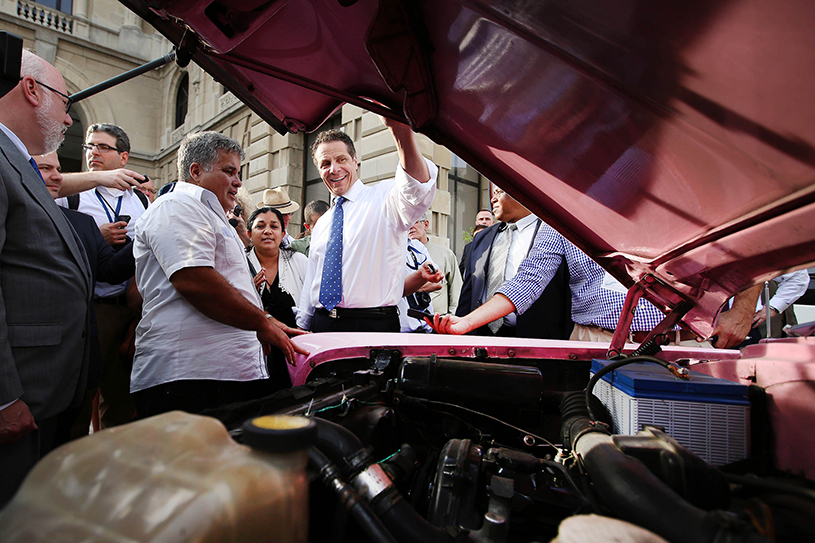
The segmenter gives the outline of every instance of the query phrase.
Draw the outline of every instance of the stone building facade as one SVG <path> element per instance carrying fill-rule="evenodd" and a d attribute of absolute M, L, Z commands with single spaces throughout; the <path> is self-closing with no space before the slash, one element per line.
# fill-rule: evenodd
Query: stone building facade
<path fill-rule="evenodd" d="M 175 162 L 178 145 L 186 132 L 216 130 L 239 140 L 248 154 L 242 166 L 244 185 L 257 203 L 265 189 L 281 186 L 303 207 L 311 199 L 328 199 L 307 151 L 314 134 L 279 134 L 194 63 L 183 69 L 171 63 L 77 103 L 72 110 L 74 122 L 59 153 L 64 172 L 84 169 L 81 148 L 85 127 L 95 122 L 110 122 L 123 127 L 131 138 L 130 168 L 152 177 L 158 187 L 178 179 Z M 44 0 L 40 3 L 22 0 L 0 0 L 0 28 L 23 37 L 25 46 L 55 65 L 64 76 L 70 95 L 167 54 L 173 45 L 154 29 L 115 0 Z M 432 242 L 453 248 L 459 254 L 479 208 L 489 208 L 488 182 L 451 152 L 420 135 L 422 152 L 441 167 L 437 195 L 432 207 L 430 233 Z M 323 126 L 341 127 L 354 138 L 361 161 L 360 176 L 365 183 L 390 177 L 397 161 L 395 147 L 375 114 L 347 104 Z M 303 216 L 299 212 L 294 215 L 288 232 L 298 235 Z"/>

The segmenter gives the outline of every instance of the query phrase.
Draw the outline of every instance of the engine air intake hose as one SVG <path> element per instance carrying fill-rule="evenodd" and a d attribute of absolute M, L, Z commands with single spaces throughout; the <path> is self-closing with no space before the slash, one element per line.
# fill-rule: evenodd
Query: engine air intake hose
<path fill-rule="evenodd" d="M 352 432 L 337 424 L 314 416 L 313 420 L 317 426 L 317 437 L 314 447 L 332 462 L 341 467 L 342 477 L 349 477 L 357 492 L 367 499 L 372 510 L 381 518 L 387 529 L 401 543 L 450 543 L 456 540 L 455 536 L 448 531 L 435 527 L 417 513 L 408 502 L 403 499 L 381 467 L 375 464 L 359 439 Z M 337 476 L 333 486 L 341 501 L 347 501 L 347 492 L 340 494 L 339 490 L 342 485 L 349 486 Z M 320 457 L 315 455 L 315 465 Z"/>
<path fill-rule="evenodd" d="M 568 437 L 572 449 L 582 458 L 584 467 L 598 496 L 614 516 L 646 528 L 673 543 L 712 543 L 722 541 L 733 543 L 770 543 L 767 539 L 754 532 L 749 526 L 720 510 L 707 512 L 690 504 L 655 475 L 639 460 L 624 454 L 615 444 L 611 436 L 592 430 L 593 426 L 587 415 L 588 409 L 584 401 L 582 406 L 575 395 L 568 395 L 561 405 L 563 421 L 561 432 L 566 446 Z"/>

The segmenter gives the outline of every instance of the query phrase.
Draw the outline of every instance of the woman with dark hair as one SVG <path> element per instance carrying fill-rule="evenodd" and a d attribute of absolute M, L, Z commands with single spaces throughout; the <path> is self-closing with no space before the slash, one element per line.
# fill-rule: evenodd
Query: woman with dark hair
<path fill-rule="evenodd" d="M 284 219 L 279 211 L 270 207 L 262 207 L 252 212 L 247 225 L 251 242 L 247 253 L 250 269 L 254 277 L 254 283 L 260 294 L 264 309 L 275 318 L 289 326 L 296 327 L 296 301 L 299 300 L 308 263 L 308 259 L 302 254 L 280 246 L 285 234 L 283 229 Z M 270 379 L 278 390 L 287 387 L 291 384 L 283 353 L 273 348 L 267 359 Z"/>

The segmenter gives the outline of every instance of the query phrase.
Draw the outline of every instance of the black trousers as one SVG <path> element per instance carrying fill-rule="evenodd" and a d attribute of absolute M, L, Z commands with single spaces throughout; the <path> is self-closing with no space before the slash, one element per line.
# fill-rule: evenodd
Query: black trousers
<path fill-rule="evenodd" d="M 34 467 L 37 462 L 54 448 L 60 416 L 56 415 L 43 420 L 36 421 L 38 429 L 26 435 L 14 442 L 0 445 L 0 510 L 4 507 L 12 498 L 28 473 Z"/>
<path fill-rule="evenodd" d="M 398 314 L 385 315 L 344 316 L 337 318 L 333 318 L 321 311 L 316 311 L 312 319 L 312 332 L 392 332 L 396 333 L 400 332 L 400 326 Z"/>
<path fill-rule="evenodd" d="M 139 418 L 144 418 L 175 410 L 196 414 L 208 409 L 218 408 L 232 403 L 250 400 L 273 394 L 276 390 L 273 383 L 267 379 L 248 381 L 186 380 L 173 381 L 138 391 L 133 394 Z"/>

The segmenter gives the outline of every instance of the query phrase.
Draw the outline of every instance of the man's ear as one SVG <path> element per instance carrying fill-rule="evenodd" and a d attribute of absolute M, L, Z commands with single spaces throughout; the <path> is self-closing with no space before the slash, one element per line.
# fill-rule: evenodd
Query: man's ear
<path fill-rule="evenodd" d="M 120 153 L 120 163 L 121 161 L 120 167 L 124 167 L 127 162 L 129 157 L 129 153 L 126 151 L 124 151 Z"/>
<path fill-rule="evenodd" d="M 199 163 L 195 162 L 190 166 L 189 178 L 189 182 L 197 185 L 200 178 L 201 173 L 203 169 Z M 181 177 L 183 176 L 178 176 Z"/>
<path fill-rule="evenodd" d="M 20 82 L 25 98 L 35 107 L 41 103 L 42 99 L 41 92 L 33 78 L 29 76 L 24 76 Z"/>

